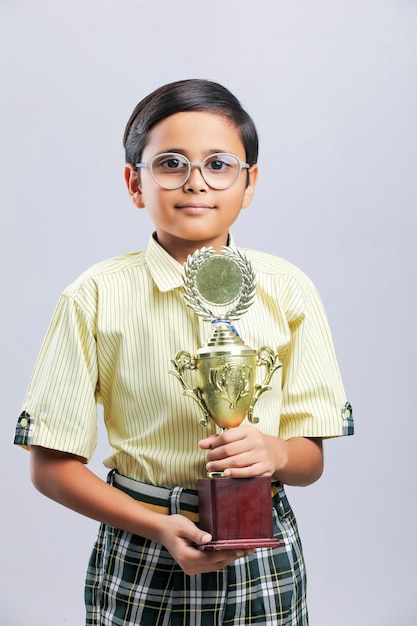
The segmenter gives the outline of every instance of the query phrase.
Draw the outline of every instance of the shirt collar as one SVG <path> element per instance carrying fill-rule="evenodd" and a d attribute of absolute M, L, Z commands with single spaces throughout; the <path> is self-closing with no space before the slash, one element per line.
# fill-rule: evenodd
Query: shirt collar
<path fill-rule="evenodd" d="M 182 271 L 182 265 L 177 261 L 160 245 L 152 234 L 150 237 L 148 247 L 145 254 L 146 262 L 152 277 L 158 288 L 162 293 L 179 287 L 183 284 Z"/>
<path fill-rule="evenodd" d="M 157 241 L 153 233 L 150 237 L 148 247 L 145 253 L 146 262 L 153 280 L 161 292 L 166 292 L 179 287 L 183 286 L 183 265 L 174 259 Z M 235 246 L 231 236 L 229 233 L 229 241 L 228 245 L 234 248 Z"/>

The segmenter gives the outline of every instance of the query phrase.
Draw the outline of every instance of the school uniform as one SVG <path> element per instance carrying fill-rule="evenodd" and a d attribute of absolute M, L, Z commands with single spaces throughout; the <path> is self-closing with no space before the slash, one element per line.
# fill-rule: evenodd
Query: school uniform
<path fill-rule="evenodd" d="M 180 349 L 194 354 L 212 336 L 211 324 L 198 317 L 183 301 L 182 266 L 151 237 L 146 250 L 96 264 L 65 290 L 58 304 L 35 367 L 16 430 L 15 444 L 30 448 L 31 444 L 68 452 L 88 463 L 97 443 L 97 404 L 102 404 L 111 452 L 104 464 L 110 471 L 115 488 L 123 489 L 149 507 L 167 514 L 178 512 L 198 520 L 196 481 L 205 476 L 206 452 L 199 448 L 198 441 L 218 429 L 212 422 L 202 429 L 198 405 L 184 394 L 176 378 L 169 374 L 172 360 Z M 307 624 L 304 563 L 296 523 L 282 486 L 277 485 L 272 498 L 275 536 L 284 540 L 284 548 L 262 548 L 217 572 L 194 576 L 185 575 L 162 545 L 102 524 L 88 569 L 86 585 L 87 626 L 129 626 L 136 624 L 155 626 L 187 626 Z M 346 401 L 326 316 L 317 290 L 303 272 L 285 260 L 264 253 L 241 249 L 255 267 L 257 289 L 255 301 L 235 324 L 245 343 L 256 350 L 265 345 L 276 351 L 282 366 L 272 377 L 271 390 L 261 396 L 254 409 L 261 432 L 281 437 L 332 437 L 354 434 L 351 407 Z M 260 383 L 264 372 L 258 372 Z"/>

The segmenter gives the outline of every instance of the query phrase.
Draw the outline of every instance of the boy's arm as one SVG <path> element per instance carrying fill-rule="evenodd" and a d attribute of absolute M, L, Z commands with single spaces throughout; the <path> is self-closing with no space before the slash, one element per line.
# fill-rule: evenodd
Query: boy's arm
<path fill-rule="evenodd" d="M 63 505 L 86 516 L 120 529 L 148 538 L 164 545 L 186 574 L 193 574 L 217 570 L 226 566 L 244 554 L 237 550 L 210 552 L 197 550 L 194 544 L 203 544 L 211 541 L 211 535 L 202 531 L 186 517 L 179 515 L 168 516 L 151 511 L 123 492 L 108 484 L 93 473 L 78 459 L 73 455 L 33 445 L 31 455 L 31 475 L 33 484 L 41 493 Z"/>
<path fill-rule="evenodd" d="M 284 484 L 303 486 L 310 484 L 319 479 L 323 471 L 323 457 L 322 440 L 318 438 L 295 437 L 287 440 L 264 434 L 253 426 L 243 426 L 225 431 L 218 436 L 214 435 L 200 441 L 200 446 L 209 451 L 207 457 L 207 471 L 224 471 L 225 475 L 238 478 L 266 475 L 278 480 Z"/>

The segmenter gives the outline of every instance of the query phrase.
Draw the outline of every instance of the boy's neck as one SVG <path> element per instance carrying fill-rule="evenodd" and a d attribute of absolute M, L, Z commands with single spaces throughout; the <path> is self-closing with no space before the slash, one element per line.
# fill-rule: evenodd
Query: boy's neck
<path fill-rule="evenodd" d="M 191 255 L 198 249 L 205 247 L 210 247 L 210 243 L 206 242 L 197 242 L 185 240 L 181 242 L 181 246 L 177 246 L 174 248 L 166 244 L 158 238 L 156 230 L 153 234 L 153 238 L 174 258 L 181 264 L 185 263 L 189 255 Z M 222 247 L 230 245 L 230 235 L 227 234 L 225 241 L 219 245 L 212 245 L 216 252 L 220 252 Z"/>

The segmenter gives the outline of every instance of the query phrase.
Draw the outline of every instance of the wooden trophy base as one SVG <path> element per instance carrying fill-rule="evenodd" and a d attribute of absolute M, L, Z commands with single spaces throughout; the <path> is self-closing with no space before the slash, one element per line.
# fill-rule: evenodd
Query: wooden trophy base
<path fill-rule="evenodd" d="M 269 477 L 239 478 L 216 477 L 198 480 L 199 516 L 199 527 L 212 535 L 213 540 L 209 543 L 198 547 L 202 550 L 247 549 L 259 547 L 279 547 L 284 545 L 282 541 L 273 538 L 271 491 L 271 481 Z"/>

